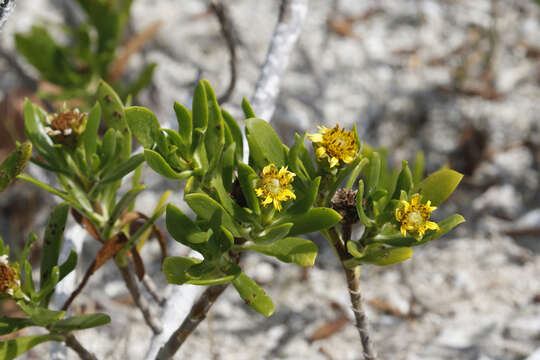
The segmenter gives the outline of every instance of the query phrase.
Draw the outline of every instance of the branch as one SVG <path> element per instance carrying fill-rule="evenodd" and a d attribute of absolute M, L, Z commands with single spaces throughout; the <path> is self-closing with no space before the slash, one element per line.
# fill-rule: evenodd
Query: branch
<path fill-rule="evenodd" d="M 277 97 L 279 93 L 280 81 L 287 67 L 290 55 L 299 36 L 302 26 L 307 14 L 308 0 L 282 0 L 279 15 L 278 22 L 274 30 L 264 64 L 253 94 L 251 101 L 255 114 L 269 122 L 275 110 Z"/>
<path fill-rule="evenodd" d="M 184 285 L 180 286 L 174 285 L 169 285 L 168 288 L 173 290 L 166 297 L 163 312 L 161 317 L 161 321 L 163 325 L 163 331 L 159 334 L 154 335 L 151 340 L 150 345 L 145 358 L 148 360 L 154 359 L 160 349 L 171 336 L 176 329 L 178 324 L 182 322 L 189 312 L 198 295 L 202 292 L 202 288 L 200 286 L 192 285 Z"/>
<path fill-rule="evenodd" d="M 234 90 L 237 78 L 237 69 L 236 64 L 237 60 L 236 53 L 236 42 L 234 38 L 234 31 L 232 22 L 230 19 L 230 15 L 228 10 L 224 4 L 215 0 L 211 0 L 210 9 L 214 12 L 220 24 L 222 34 L 225 40 L 230 54 L 230 58 L 229 62 L 231 75 L 229 85 L 224 94 L 219 97 L 218 101 L 220 104 L 228 101 Z"/>
<path fill-rule="evenodd" d="M 65 345 L 73 350 L 79 355 L 80 359 L 85 360 L 97 360 L 96 356 L 92 353 L 85 349 L 79 341 L 72 334 L 68 334 L 66 335 L 65 336 Z"/>
<path fill-rule="evenodd" d="M 163 296 L 159 291 L 156 284 L 148 274 L 145 274 L 142 279 L 142 283 L 147 291 L 152 297 L 160 306 L 164 305 L 166 300 Z"/>
<path fill-rule="evenodd" d="M 377 360 L 369 334 L 368 320 L 362 303 L 362 297 L 360 289 L 360 285 L 357 273 L 353 270 L 349 269 L 344 266 L 344 261 L 348 259 L 350 256 L 347 252 L 344 244 L 334 227 L 328 231 L 329 235 L 329 238 L 339 257 L 345 273 L 353 311 L 355 316 L 356 324 L 361 340 L 364 351 L 363 355 L 365 360 Z M 351 230 L 350 232 L 351 223 L 343 224 L 344 227 L 343 233 L 350 238 L 345 238 L 348 242 L 350 239 Z"/>
<path fill-rule="evenodd" d="M 228 287 L 229 283 L 210 286 L 205 290 L 197 301 L 193 306 L 190 312 L 181 325 L 173 334 L 161 349 L 156 357 L 156 360 L 162 360 L 171 359 L 172 357 L 184 342 L 204 319 L 205 319 L 208 312 L 217 299 L 225 290 Z"/>
<path fill-rule="evenodd" d="M 67 259 L 72 249 L 78 254 L 81 254 L 86 231 L 78 225 L 74 225 L 67 230 L 61 248 L 59 258 L 59 263 L 61 263 Z M 55 287 L 53 300 L 54 308 L 58 309 L 62 307 L 62 306 L 73 292 L 77 285 L 77 271 L 74 271 L 69 274 L 59 283 Z M 67 353 L 66 344 L 59 342 L 53 342 L 50 352 L 50 360 L 63 360 L 67 359 Z M 71 310 L 67 310 L 69 314 Z"/>
<path fill-rule="evenodd" d="M 15 6 L 15 0 L 0 0 L 0 31 L 1 31 L 7 19 L 13 10 Z"/>
<path fill-rule="evenodd" d="M 160 324 L 151 315 L 148 302 L 144 296 L 141 296 L 138 286 L 132 273 L 127 265 L 125 266 L 118 265 L 118 268 L 127 287 L 136 305 L 141 311 L 145 321 L 155 334 L 161 333 L 162 329 Z"/>

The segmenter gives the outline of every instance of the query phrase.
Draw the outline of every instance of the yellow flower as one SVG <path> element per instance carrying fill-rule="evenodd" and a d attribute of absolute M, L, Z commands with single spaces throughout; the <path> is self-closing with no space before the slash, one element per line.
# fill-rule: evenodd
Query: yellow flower
<path fill-rule="evenodd" d="M 291 199 L 297 199 L 291 188 L 290 184 L 293 182 L 295 174 L 287 170 L 287 168 L 283 167 L 278 171 L 277 167 L 273 164 L 271 164 L 263 168 L 261 179 L 259 183 L 259 187 L 255 190 L 258 197 L 263 198 L 262 205 L 266 206 L 271 203 L 273 203 L 275 209 L 279 211 L 282 209 L 281 202 Z"/>
<path fill-rule="evenodd" d="M 436 210 L 436 207 L 432 206 L 430 200 L 425 204 L 420 204 L 421 197 L 420 193 L 412 195 L 410 203 L 404 200 L 401 200 L 400 205 L 395 211 L 395 219 L 402 224 L 400 229 L 402 236 L 406 236 L 407 232 L 417 232 L 422 237 L 426 230 L 439 230 L 439 226 L 434 222 L 428 221 L 432 211 Z"/>
<path fill-rule="evenodd" d="M 352 131 L 341 130 L 337 124 L 334 128 L 330 129 L 324 126 L 318 126 L 319 132 L 320 133 L 308 135 L 309 139 L 314 143 L 316 148 L 315 153 L 318 159 L 328 158 L 329 164 L 331 168 L 339 164 L 340 160 L 344 163 L 351 163 L 357 156 L 358 145 Z"/>

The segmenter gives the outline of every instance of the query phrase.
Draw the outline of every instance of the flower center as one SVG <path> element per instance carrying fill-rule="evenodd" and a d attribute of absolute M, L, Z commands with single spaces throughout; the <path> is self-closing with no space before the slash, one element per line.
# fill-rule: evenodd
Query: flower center
<path fill-rule="evenodd" d="M 268 183 L 267 188 L 269 192 L 273 195 L 277 195 L 281 190 L 281 186 L 278 178 L 272 178 Z"/>
<path fill-rule="evenodd" d="M 425 220 L 423 216 L 417 211 L 413 211 L 408 215 L 407 220 L 412 226 L 416 227 L 421 226 L 424 222 Z"/>

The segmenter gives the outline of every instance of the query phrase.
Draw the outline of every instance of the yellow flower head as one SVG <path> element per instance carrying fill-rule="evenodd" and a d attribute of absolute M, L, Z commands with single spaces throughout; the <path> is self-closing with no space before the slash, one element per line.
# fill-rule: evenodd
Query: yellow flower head
<path fill-rule="evenodd" d="M 417 232 L 422 237 L 426 230 L 439 230 L 439 226 L 434 222 L 428 221 L 432 211 L 436 210 L 436 207 L 431 206 L 431 202 L 429 201 L 425 204 L 421 204 L 420 201 L 422 196 L 419 194 L 412 195 L 410 203 L 404 200 L 400 201 L 400 206 L 395 211 L 395 219 L 402 224 L 400 229 L 402 236 L 406 236 L 407 232 Z"/>
<path fill-rule="evenodd" d="M 290 184 L 293 182 L 295 174 L 287 170 L 287 168 L 283 167 L 278 171 L 277 167 L 273 164 L 271 164 L 263 168 L 261 179 L 259 183 L 259 187 L 255 190 L 258 197 L 263 198 L 262 205 L 266 206 L 271 203 L 273 203 L 275 209 L 279 211 L 282 209 L 281 202 L 291 199 L 297 199 L 291 188 Z"/>
<path fill-rule="evenodd" d="M 320 133 L 307 136 L 314 143 L 316 148 L 315 153 L 318 159 L 328 158 L 329 164 L 331 168 L 339 164 L 340 160 L 344 163 L 351 163 L 357 156 L 358 145 L 352 131 L 341 130 L 337 124 L 334 128 L 330 129 L 324 126 L 318 126 L 319 132 Z"/>
<path fill-rule="evenodd" d="M 17 272 L 10 266 L 7 260 L 7 255 L 2 255 L 0 258 L 0 295 L 5 294 L 12 296 L 14 295 L 14 290 L 18 289 L 20 285 L 20 281 L 19 281 Z"/>

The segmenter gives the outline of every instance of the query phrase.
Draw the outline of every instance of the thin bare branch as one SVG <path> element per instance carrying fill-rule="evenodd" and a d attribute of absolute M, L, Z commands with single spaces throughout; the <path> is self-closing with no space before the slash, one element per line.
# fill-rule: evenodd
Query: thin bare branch
<path fill-rule="evenodd" d="M 68 335 L 65 335 L 65 342 L 66 346 L 70 348 L 76 352 L 82 360 L 97 360 L 97 357 L 92 353 L 85 349 L 80 342 L 76 339 L 74 335 L 70 334 L 66 334 Z"/>
<path fill-rule="evenodd" d="M 207 287 L 196 303 L 192 307 L 190 312 L 181 325 L 173 334 L 161 349 L 156 357 L 156 360 L 162 360 L 171 359 L 180 347 L 202 321 L 205 319 L 208 312 L 217 299 L 225 290 L 229 284 L 225 284 L 215 285 Z"/>
<path fill-rule="evenodd" d="M 256 115 L 270 122 L 275 109 L 280 86 L 280 81 L 287 67 L 290 55 L 300 34 L 302 26 L 307 14 L 308 4 L 308 0 L 282 0 L 280 8 L 278 22 L 274 30 L 266 57 L 251 100 L 251 102 Z"/>
<path fill-rule="evenodd" d="M 146 274 L 143 276 L 142 283 L 145 288 L 155 301 L 162 307 L 165 303 L 165 298 L 160 294 L 156 285 L 152 278 Z"/>
<path fill-rule="evenodd" d="M 222 34 L 226 42 L 230 57 L 229 61 L 231 77 L 228 87 L 223 94 L 218 98 L 218 102 L 221 103 L 227 102 L 233 92 L 236 85 L 237 75 L 237 67 L 236 42 L 234 36 L 233 24 L 231 20 L 229 12 L 225 4 L 220 1 L 212 0 L 210 4 L 210 8 L 216 16 L 220 24 Z"/>
<path fill-rule="evenodd" d="M 155 334 L 159 334 L 162 330 L 162 327 L 152 315 L 150 311 L 149 305 L 146 299 L 141 295 L 137 284 L 133 275 L 128 266 L 120 266 L 119 264 L 118 268 L 127 287 L 136 305 L 140 310 L 143 316 L 145 321 Z"/>

